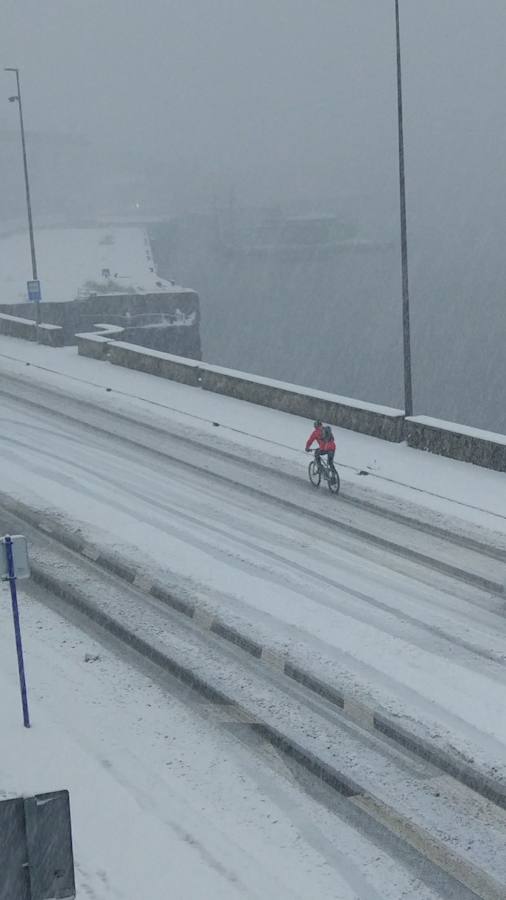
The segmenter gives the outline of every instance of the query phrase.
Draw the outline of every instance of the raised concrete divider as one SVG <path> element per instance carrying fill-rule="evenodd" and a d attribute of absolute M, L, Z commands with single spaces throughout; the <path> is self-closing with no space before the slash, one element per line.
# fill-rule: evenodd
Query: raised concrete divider
<path fill-rule="evenodd" d="M 124 342 L 112 341 L 109 345 L 109 361 L 115 365 L 124 366 L 161 377 L 170 380 L 194 386 L 201 386 L 201 363 L 197 361 L 154 350 L 144 348 Z"/>
<path fill-rule="evenodd" d="M 113 364 L 133 369 L 228 396 L 308 418 L 320 417 L 331 424 L 396 442 L 402 441 L 404 416 L 401 410 L 363 402 L 264 378 L 141 347 L 125 342 L 110 340 L 103 334 L 77 334 L 78 354 L 96 358 L 107 359 Z"/>
<path fill-rule="evenodd" d="M 91 333 L 84 333 L 76 335 L 78 351 L 79 355 L 97 359 L 106 360 L 108 356 L 109 339 L 100 335 Z"/>
<path fill-rule="evenodd" d="M 36 325 L 35 321 L 11 315 L 4 314 L 0 314 L 0 334 L 7 335 L 31 341 L 35 341 L 37 336 L 36 333 Z"/>
<path fill-rule="evenodd" d="M 119 337 L 124 331 L 123 327 L 109 324 L 97 323 L 94 327 L 96 331 L 85 333 L 76 334 L 76 338 L 79 355 L 105 360 L 108 358 L 108 350 L 112 337 Z"/>
<path fill-rule="evenodd" d="M 506 471 L 506 436 L 423 416 L 405 419 L 402 410 L 369 403 L 229 369 L 115 340 L 112 337 L 114 326 L 100 325 L 101 332 L 76 335 L 79 354 L 109 361 L 114 364 L 193 386 L 198 386 L 205 390 L 307 418 L 319 418 L 333 425 L 394 442 L 406 439 L 409 446 L 500 471 Z"/>
<path fill-rule="evenodd" d="M 429 781 L 430 790 L 421 805 L 399 801 L 392 787 L 387 794 L 381 775 L 377 785 L 371 777 L 372 766 L 369 747 L 341 725 L 322 716 L 301 698 L 290 695 L 256 666 L 245 675 L 241 661 L 229 655 L 224 666 L 214 645 L 207 646 L 198 633 L 174 622 L 170 623 L 174 640 L 166 641 L 163 636 L 168 624 L 166 619 L 158 618 L 147 625 L 142 601 L 125 591 L 120 608 L 107 596 L 104 603 L 100 600 L 102 583 L 92 572 L 82 581 L 78 565 L 62 566 L 60 556 L 46 550 L 43 556 L 36 551 L 32 555 L 32 580 L 46 592 L 45 602 L 64 616 L 83 616 L 107 635 L 201 696 L 206 704 L 202 711 L 214 722 L 247 729 L 275 749 L 290 768 L 292 761 L 352 804 L 366 826 L 387 835 L 420 861 L 422 872 L 434 865 L 439 888 L 452 897 L 472 896 L 484 900 L 505 900 L 505 886 L 502 866 L 485 865 L 482 854 L 469 855 L 460 836 L 462 832 L 459 822 L 467 811 L 469 820 L 481 824 L 479 836 L 483 842 L 482 802 L 471 795 L 461 799 L 453 781 L 443 775 Z M 488 808 L 487 814 L 490 825 L 491 860 L 501 860 L 500 833 L 501 811 Z M 441 808 L 453 807 L 456 825 L 451 831 L 439 827 L 437 810 L 429 810 L 430 793 L 435 795 Z M 406 775 L 400 759 L 396 770 L 405 793 Z M 422 799 L 423 782 L 421 777 L 417 795 Z M 476 832 L 470 827 L 468 840 L 474 838 Z"/>
<path fill-rule="evenodd" d="M 389 441 L 400 442 L 403 438 L 404 415 L 401 410 L 369 403 L 302 387 L 212 365 L 202 365 L 202 387 L 207 390 L 226 395 L 308 418 L 319 418 L 333 425 L 382 438 Z"/>
<path fill-rule="evenodd" d="M 38 340 L 42 344 L 55 347 L 62 347 L 64 343 L 63 329 L 58 326 L 43 323 L 38 326 L 34 320 L 6 314 L 0 314 L 0 334 L 11 336 L 34 342 Z"/>
<path fill-rule="evenodd" d="M 429 762 L 442 771 L 464 784 L 502 808 L 506 810 L 506 783 L 499 774 L 472 760 L 464 759 L 459 750 L 438 735 L 433 736 L 421 722 L 415 708 L 410 718 L 408 709 L 404 718 L 388 711 L 372 697 L 357 694 L 348 681 L 327 673 L 312 657 L 286 646 L 283 651 L 265 641 L 265 636 L 248 617 L 234 613 L 232 623 L 226 620 L 224 610 L 212 605 L 193 592 L 191 585 L 183 583 L 166 572 L 146 572 L 142 555 L 124 555 L 117 551 L 91 542 L 79 529 L 73 529 L 53 515 L 32 509 L 25 503 L 0 492 L 0 514 L 6 530 L 16 531 L 30 527 L 48 535 L 64 547 L 91 560 L 101 569 L 136 587 L 165 604 L 185 619 L 192 619 L 198 628 L 218 636 L 270 669 L 274 668 L 283 679 L 303 685 L 316 695 L 330 702 L 350 719 L 375 736 L 381 735 Z M 58 571 L 55 576 L 66 583 L 67 573 Z M 32 571 L 33 577 L 37 581 L 37 571 Z"/>
<path fill-rule="evenodd" d="M 39 343 L 54 347 L 64 347 L 64 333 L 62 327 L 46 323 L 41 323 L 38 327 L 38 334 L 36 331 L 36 338 L 39 342 Z"/>
<path fill-rule="evenodd" d="M 472 463 L 502 472 L 506 472 L 506 435 L 499 434 L 423 416 L 406 418 L 406 436 L 408 445 L 414 448 L 427 451 L 454 459 Z"/>

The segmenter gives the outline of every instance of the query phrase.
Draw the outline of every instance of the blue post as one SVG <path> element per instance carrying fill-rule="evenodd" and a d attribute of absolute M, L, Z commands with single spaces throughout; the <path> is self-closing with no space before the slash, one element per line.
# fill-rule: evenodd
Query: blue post
<path fill-rule="evenodd" d="M 11 537 L 7 536 L 4 540 L 6 548 L 6 553 L 8 577 L 10 586 L 17 654 L 20 686 L 23 711 L 23 721 L 26 728 L 30 727 L 27 693 L 25 676 L 21 635 L 17 595 L 15 571 Z"/>

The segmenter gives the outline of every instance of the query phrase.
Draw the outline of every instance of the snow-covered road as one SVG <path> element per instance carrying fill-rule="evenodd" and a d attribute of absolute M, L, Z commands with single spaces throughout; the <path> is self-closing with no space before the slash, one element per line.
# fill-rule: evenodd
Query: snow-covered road
<path fill-rule="evenodd" d="M 28 732 L 21 726 L 14 645 L 5 587 L 0 589 L 0 691 L 2 718 L 0 737 L 0 797 L 65 788 L 70 790 L 78 897 L 93 900 L 166 900 L 263 900 L 267 898 L 341 900 L 415 897 L 419 900 L 433 900 L 439 896 L 373 842 L 313 800 L 292 779 L 280 760 L 252 756 L 247 747 L 189 706 L 185 696 L 175 696 L 75 626 L 29 597 L 20 596 L 33 728 Z"/>
<path fill-rule="evenodd" d="M 135 373 L 114 370 L 98 362 L 2 339 L 0 343 L 1 493 L 19 499 L 55 523 L 128 559 L 141 575 L 149 573 L 243 632 L 365 703 L 380 704 L 412 730 L 503 778 L 506 770 L 506 726 L 503 713 L 506 649 L 503 596 L 483 586 L 501 583 L 505 566 L 504 476 L 414 454 L 361 436 L 338 433 L 338 446 L 384 480 L 364 480 L 345 467 L 342 497 L 312 490 L 305 477 L 306 458 L 289 448 L 303 445 L 307 422 Z M 3 728 L 0 737 L 0 787 L 6 794 L 69 787 L 72 796 L 79 890 L 98 900 L 167 896 L 167 878 L 174 877 L 180 898 L 305 897 L 371 900 L 438 897 L 438 876 L 427 862 L 423 884 L 404 860 L 313 799 L 290 776 L 283 763 L 264 748 L 255 755 L 224 730 L 158 684 L 34 599 L 23 598 L 23 620 L 35 729 L 27 734 L 20 729 L 15 664 L 7 603 L 0 604 L 0 684 Z M 431 814 L 449 834 L 452 814 L 424 772 L 412 798 L 409 786 L 416 764 L 403 789 L 403 802 L 416 818 L 421 808 L 417 791 L 438 799 Z M 469 855 L 486 867 L 488 827 L 499 841 L 505 817 L 483 806 L 483 837 Z M 375 772 L 360 763 L 358 744 L 355 764 L 374 788 Z M 440 785 L 464 801 L 466 795 L 442 778 Z M 462 841 L 470 825 L 463 816 Z"/>
<path fill-rule="evenodd" d="M 449 562 L 499 580 L 505 564 L 454 543 L 446 545 L 426 531 L 410 534 L 405 525 L 347 506 L 324 493 L 314 494 L 298 469 L 285 462 L 279 475 L 276 457 L 269 457 L 273 471 L 253 467 L 249 450 L 221 437 L 219 455 L 207 429 L 181 423 L 181 417 L 149 418 L 162 430 L 154 431 L 105 409 L 103 398 L 79 397 L 80 388 L 67 381 L 59 385 L 60 395 L 46 390 L 34 369 L 27 381 L 4 374 L 1 401 L 4 419 L 10 422 L 0 435 L 0 452 L 10 479 L 2 488 L 40 508 L 55 507 L 90 534 L 128 555 L 129 547 L 141 552 L 145 566 L 169 576 L 231 621 L 241 621 L 281 650 L 287 648 L 325 675 L 326 680 L 348 685 L 359 697 L 371 697 L 399 715 L 423 724 L 425 731 L 489 767 L 506 768 L 506 724 L 503 714 L 506 648 L 506 629 L 501 598 L 408 558 L 400 557 L 331 523 L 364 528 Z"/>

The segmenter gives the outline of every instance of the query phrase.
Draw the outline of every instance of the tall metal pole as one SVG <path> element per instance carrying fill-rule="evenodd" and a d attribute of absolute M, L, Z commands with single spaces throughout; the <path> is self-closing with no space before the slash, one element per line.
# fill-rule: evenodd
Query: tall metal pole
<path fill-rule="evenodd" d="M 11 537 L 7 536 L 5 539 L 8 579 L 10 585 L 12 608 L 18 664 L 18 668 L 23 714 L 23 723 L 26 728 L 30 728 L 30 724 L 24 663 L 17 594 L 16 581 L 16 577 Z"/>
<path fill-rule="evenodd" d="M 32 268 L 32 277 L 34 281 L 38 279 L 33 226 L 30 191 L 28 170 L 26 146 L 22 106 L 22 101 L 19 72 L 18 68 L 6 68 L 5 71 L 11 71 L 15 73 L 17 84 L 17 97 L 11 99 L 16 99 L 18 103 L 19 111 L 24 174 L 28 220 Z M 36 323 L 40 325 L 40 304 L 36 301 Z"/>
<path fill-rule="evenodd" d="M 401 251 L 402 275 L 403 342 L 404 360 L 404 398 L 405 416 L 413 416 L 412 374 L 411 361 L 410 318 L 409 293 L 408 254 L 407 223 L 404 144 L 403 113 L 402 78 L 400 28 L 399 0 L 395 1 L 397 60 L 398 129 L 399 137 L 399 165 L 400 199 Z"/>

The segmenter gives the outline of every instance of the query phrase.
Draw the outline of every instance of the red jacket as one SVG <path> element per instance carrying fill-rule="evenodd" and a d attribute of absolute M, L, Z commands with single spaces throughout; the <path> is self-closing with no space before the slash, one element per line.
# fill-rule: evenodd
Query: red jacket
<path fill-rule="evenodd" d="M 334 440 L 329 441 L 325 441 L 323 437 L 323 428 L 319 427 L 314 430 L 308 439 L 306 443 L 306 450 L 310 449 L 312 444 L 316 441 L 318 442 L 319 448 L 322 452 L 329 451 L 336 451 L 336 445 Z"/>

